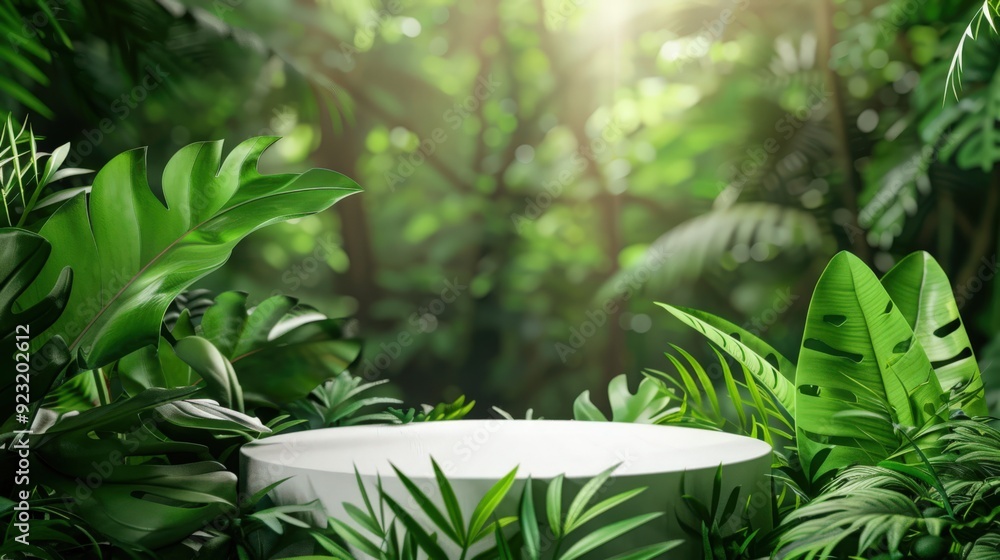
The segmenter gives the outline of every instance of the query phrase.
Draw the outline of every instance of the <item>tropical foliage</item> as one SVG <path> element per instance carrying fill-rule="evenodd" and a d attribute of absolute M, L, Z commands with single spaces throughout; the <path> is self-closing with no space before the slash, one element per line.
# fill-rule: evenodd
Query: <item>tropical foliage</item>
<path fill-rule="evenodd" d="M 983 381 L 948 281 L 937 262 L 926 253 L 910 254 L 879 280 L 857 257 L 843 252 L 832 259 L 816 286 L 810 303 L 801 350 L 793 363 L 757 336 L 725 320 L 703 312 L 661 304 L 670 313 L 705 336 L 715 350 L 731 407 L 724 413 L 709 374 L 691 355 L 676 347 L 684 362 L 668 354 L 678 373 L 647 372 L 636 395 L 629 394 L 624 378 L 614 380 L 609 388 L 615 420 L 686 424 L 711 429 L 728 429 L 775 444 L 774 464 L 776 529 L 767 535 L 750 532 L 728 536 L 716 533 L 719 543 L 705 539 L 705 558 L 754 558 L 762 554 L 788 559 L 844 557 L 881 558 L 993 558 L 997 550 L 989 548 L 998 530 L 995 479 L 997 432 L 989 423 Z M 576 404 L 578 420 L 607 420 L 583 394 Z M 742 369 L 742 376 L 735 375 L 720 352 L 724 352 Z M 714 511 L 703 524 L 704 531 L 713 526 Z M 653 415 L 672 405 L 668 414 Z"/>
<path fill-rule="evenodd" d="M 583 484 L 563 513 L 563 477 L 559 476 L 548 482 L 545 492 L 544 515 L 539 515 L 533 495 L 534 486 L 530 478 L 525 480 L 520 496 L 517 516 L 496 518 L 495 511 L 516 480 L 517 468 L 498 481 L 485 493 L 467 521 L 445 474 L 432 458 L 438 489 L 445 503 L 441 510 L 421 488 L 396 467 L 395 472 L 418 507 L 433 521 L 436 530 L 458 547 L 462 558 L 516 560 L 538 560 L 542 558 L 569 560 L 579 558 L 661 516 L 662 512 L 637 515 L 601 526 L 572 541 L 569 536 L 585 524 L 622 505 L 648 489 L 642 488 L 613 495 L 596 503 L 591 503 L 608 481 L 616 467 L 607 470 Z M 356 475 L 364 503 L 364 510 L 352 504 L 344 504 L 351 519 L 371 535 L 366 535 L 341 520 L 329 519 L 333 531 L 347 543 L 373 558 L 391 560 L 414 558 L 418 549 L 434 560 L 446 560 L 450 558 L 437 541 L 436 534 L 429 534 L 397 500 L 383 491 L 380 477 L 376 500 L 370 499 L 361 476 Z M 655 559 L 678 545 L 681 541 L 671 541 L 646 546 L 614 558 Z M 350 556 L 348 552 L 327 538 L 319 540 L 329 552 Z M 469 552 L 480 541 L 495 543 L 473 556 Z M 387 521 L 385 506 L 396 518 Z M 504 527 L 517 527 L 513 536 Z"/>
<path fill-rule="evenodd" d="M 600 508 L 581 490 L 569 511 L 534 512 L 528 483 L 516 518 L 491 519 L 492 500 L 514 489 L 502 480 L 475 513 L 371 488 L 350 517 L 317 528 L 318 504 L 275 504 L 266 488 L 251 497 L 237 495 L 240 445 L 286 431 L 369 424 L 453 420 L 484 414 L 475 402 L 497 403 L 500 417 L 573 414 L 579 420 L 675 424 L 757 437 L 773 445 L 774 531 L 740 524 L 743 506 L 716 491 L 704 501 L 688 495 L 678 516 L 705 558 L 994 558 L 998 549 L 996 432 L 986 415 L 1000 412 L 994 358 L 1000 357 L 1000 302 L 994 284 L 1000 208 L 997 2 L 892 0 L 663 2 L 490 1 L 270 2 L 263 0 L 14 0 L 0 5 L 0 370 L 0 464 L 14 473 L 19 429 L 30 425 L 32 548 L 13 541 L 19 498 L 9 478 L 0 482 L 0 514 L 8 526 L 1 552 L 63 557 L 265 558 L 302 553 L 346 557 L 350 546 L 388 559 L 435 555 L 444 541 L 467 551 L 475 543 L 501 558 L 540 558 L 544 534 L 560 542 L 550 556 L 567 558 L 628 535 L 634 524 L 581 527 L 581 519 Z M 412 499 L 442 522 L 420 528 L 406 523 L 400 504 Z M 662 332 L 678 327 L 687 325 L 662 361 Z M 626 557 L 669 557 L 670 542 Z M 621 373 L 647 367 L 636 387 Z M 16 374 L 30 353 L 30 380 Z M 26 386 L 31 402 L 14 401 Z"/>

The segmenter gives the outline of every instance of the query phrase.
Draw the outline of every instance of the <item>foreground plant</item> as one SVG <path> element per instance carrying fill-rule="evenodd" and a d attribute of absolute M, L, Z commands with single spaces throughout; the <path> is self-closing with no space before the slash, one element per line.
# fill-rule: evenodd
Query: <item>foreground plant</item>
<path fill-rule="evenodd" d="M 277 138 L 255 138 L 241 143 L 223 160 L 221 142 L 193 144 L 179 151 L 166 165 L 162 180 L 165 205 L 148 189 L 143 150 L 133 150 L 119 155 L 97 173 L 90 196 L 81 193 L 67 200 L 41 227 L 38 233 L 53 245 L 52 254 L 36 280 L 19 301 L 26 306 L 41 300 L 66 266 L 73 270 L 74 278 L 65 310 L 53 326 L 35 336 L 38 344 L 60 335 L 86 368 L 101 367 L 157 340 L 163 316 L 169 305 L 190 284 L 223 265 L 238 241 L 260 227 L 324 210 L 341 199 L 360 190 L 353 181 L 335 172 L 315 169 L 301 174 L 262 175 L 256 170 L 259 157 Z"/>
<path fill-rule="evenodd" d="M 0 327 L 6 344 L 1 363 L 9 363 L 2 394 L 30 391 L 29 403 L 3 415 L 0 459 L 7 468 L 16 463 L 14 430 L 31 425 L 32 474 L 28 500 L 34 513 L 31 554 L 55 558 L 99 554 L 164 554 L 217 519 L 244 515 L 237 500 L 237 450 L 245 442 L 300 425 L 281 410 L 284 405 L 303 398 L 330 379 L 350 380 L 340 376 L 357 356 L 361 345 L 345 336 L 342 322 L 326 317 L 292 298 L 277 296 L 250 308 L 245 294 L 223 293 L 196 322 L 187 308 L 164 321 L 167 307 L 193 282 L 224 264 L 236 242 L 259 227 L 323 210 L 358 189 L 352 181 L 332 171 L 314 170 L 302 174 L 262 175 L 255 169 L 260 155 L 276 138 L 256 138 L 241 144 L 223 161 L 221 142 L 192 144 L 168 161 L 163 177 L 164 204 L 148 189 L 142 150 L 120 155 L 99 171 L 92 186 L 53 202 L 51 215 L 39 213 L 32 223 L 37 233 L 15 228 L 0 229 L 4 258 L 0 264 Z M 61 147 L 41 174 L 20 169 L 17 180 L 29 177 L 38 187 L 33 193 L 17 191 L 24 217 L 60 162 Z M 15 378 L 13 335 L 20 329 L 30 334 L 31 345 L 17 350 L 32 355 L 28 381 Z M 43 529 L 62 526 L 88 536 L 93 548 L 82 548 Z M 25 552 L 11 537 L 3 552 Z M 11 507 L 4 501 L 0 514 L 13 520 Z M 4 482 L 4 496 L 13 495 L 10 480 Z M 26 144 L 36 162 L 33 136 Z"/>
<path fill-rule="evenodd" d="M 821 496 L 786 517 L 777 557 L 783 559 L 806 559 L 855 555 L 863 557 L 883 556 L 893 558 L 988 560 L 999 557 L 997 537 L 1000 531 L 1000 431 L 981 422 L 965 418 L 944 423 L 931 429 L 944 445 L 941 452 L 925 458 L 922 464 L 906 464 L 890 459 L 873 466 L 861 465 L 847 468 L 837 475 Z"/>
<path fill-rule="evenodd" d="M 942 435 L 950 414 L 985 415 L 984 387 L 946 275 L 929 255 L 920 252 L 903 259 L 879 281 L 858 259 L 844 252 L 834 258 L 821 276 L 811 300 L 797 366 L 754 335 L 726 321 L 702 312 L 664 305 L 667 310 L 709 338 L 744 367 L 794 419 L 797 462 L 781 466 L 778 479 L 798 496 L 792 507 L 785 506 L 780 543 L 786 557 L 820 558 L 835 552 L 860 555 L 887 550 L 891 553 L 925 554 L 929 548 L 957 551 L 979 538 L 967 527 L 984 524 L 984 518 L 960 523 L 940 481 L 933 479 L 935 461 L 943 468 L 958 468 L 949 437 Z M 942 535 L 943 522 L 932 513 L 926 523 L 913 501 L 938 492 L 938 511 L 945 511 L 956 531 Z M 982 484 L 994 475 L 965 470 L 967 483 Z M 844 482 L 853 478 L 873 485 L 863 490 Z M 903 484 L 907 491 L 901 493 L 892 484 Z M 980 421 L 970 420 L 968 426 L 984 426 Z M 857 550 L 841 547 L 850 540 Z"/>
<path fill-rule="evenodd" d="M 896 558 L 905 553 L 928 559 L 982 551 L 996 529 L 996 462 L 988 450 L 996 448 L 995 431 L 987 426 L 985 392 L 980 372 L 946 275 L 929 254 L 915 253 L 902 260 L 880 280 L 855 256 L 844 252 L 834 257 L 818 281 L 810 304 L 798 360 L 789 360 L 763 340 L 732 323 L 702 311 L 661 304 L 670 313 L 708 338 L 718 359 L 711 373 L 683 349 L 675 348 L 681 358 L 667 355 L 677 370 L 675 376 L 648 370 L 635 395 L 629 392 L 623 376 L 609 385 L 613 420 L 665 423 L 734 431 L 775 444 L 775 505 L 777 532 L 756 535 L 741 529 L 732 535 L 712 530 L 711 517 L 702 516 L 704 558 L 753 558 L 767 546 L 789 558 L 861 557 Z M 604 420 L 608 419 L 590 403 L 585 392 L 574 406 L 577 419 Z M 734 373 L 720 351 L 740 364 L 742 376 Z M 721 378 L 726 389 L 725 400 L 715 390 L 712 380 Z"/>
<path fill-rule="evenodd" d="M 497 518 L 496 512 L 515 483 L 517 467 L 500 479 L 483 496 L 467 519 L 446 476 L 432 458 L 432 465 L 444 508 L 439 507 L 416 483 L 394 466 L 395 473 L 406 489 L 409 497 L 427 517 L 438 531 L 461 551 L 461 559 L 485 560 L 498 558 L 504 560 L 575 560 L 661 516 L 663 512 L 642 514 L 590 528 L 586 534 L 572 541 L 569 537 L 580 532 L 580 528 L 642 493 L 646 488 L 634 489 L 591 503 L 608 481 L 616 467 L 608 469 L 584 484 L 563 513 L 563 476 L 548 481 L 544 515 L 536 513 L 531 478 L 526 479 L 518 504 L 517 515 Z M 348 503 L 343 504 L 352 522 L 330 518 L 330 526 L 342 542 L 378 560 L 398 560 L 414 558 L 419 550 L 432 560 L 450 560 L 439 542 L 438 533 L 429 533 L 400 503 L 399 499 L 385 492 L 379 476 L 377 487 L 377 502 L 371 499 L 360 474 L 356 473 L 357 483 L 362 496 L 364 508 Z M 647 546 L 614 558 L 621 559 L 644 560 L 657 558 L 682 542 L 671 541 Z M 317 540 L 329 552 L 338 557 L 352 558 L 345 547 L 326 537 L 318 536 Z M 473 556 L 470 551 L 479 543 L 492 540 L 494 545 Z M 504 531 L 509 526 L 520 530 L 510 535 Z"/>
<path fill-rule="evenodd" d="M 917 253 L 904 259 L 880 280 L 858 259 L 846 252 L 835 256 L 817 283 L 810 305 L 797 366 L 753 334 L 704 312 L 660 304 L 674 315 L 709 338 L 744 367 L 795 420 L 796 448 L 803 468 L 812 480 L 852 464 L 875 464 L 908 444 L 896 426 L 918 430 L 942 422 L 952 410 L 960 410 L 975 417 L 986 413 L 984 390 L 978 367 L 945 274 L 929 254 Z"/>
<path fill-rule="evenodd" d="M 0 201 L 4 210 L 0 216 L 0 227 L 27 227 L 44 216 L 46 210 L 54 210 L 60 203 L 77 194 L 88 191 L 88 186 L 71 189 L 54 189 L 54 183 L 70 177 L 91 173 L 88 169 L 62 167 L 69 153 L 69 144 L 63 144 L 50 153 L 39 150 L 37 138 L 27 121 L 18 126 L 9 113 L 0 126 Z"/>

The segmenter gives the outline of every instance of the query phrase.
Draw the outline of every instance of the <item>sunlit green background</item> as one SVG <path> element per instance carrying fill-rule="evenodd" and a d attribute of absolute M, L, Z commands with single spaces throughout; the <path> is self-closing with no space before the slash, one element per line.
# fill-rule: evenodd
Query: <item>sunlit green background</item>
<path fill-rule="evenodd" d="M 200 284 L 212 290 L 243 289 L 258 301 L 274 293 L 292 294 L 332 315 L 356 317 L 367 347 L 359 371 L 392 380 L 409 404 L 450 400 L 463 392 L 479 402 L 478 415 L 497 405 L 519 416 L 528 408 L 548 417 L 565 416 L 580 390 L 599 390 L 614 375 L 671 367 L 662 355 L 672 342 L 698 353 L 708 349 L 655 306 L 655 300 L 701 308 L 731 318 L 793 354 L 813 284 L 827 259 L 838 249 L 851 250 L 881 272 L 912 250 L 930 250 L 953 279 L 976 348 L 989 342 L 1000 318 L 993 296 L 1000 150 L 994 132 L 1000 111 L 999 47 L 987 29 L 964 45 L 964 74 L 956 98 L 945 78 L 960 39 L 980 3 L 955 1 L 599 0 L 434 0 L 166 1 L 62 3 L 73 48 L 56 49 L 46 68 L 48 86 L 15 75 L 52 113 L 47 117 L 22 105 L 48 148 L 72 140 L 71 162 L 96 169 L 121 150 L 146 145 L 153 186 L 170 153 L 192 141 L 274 134 L 286 137 L 268 155 L 268 172 L 324 166 L 353 177 L 366 191 L 320 215 L 261 230 L 238 247 L 229 265 Z"/>

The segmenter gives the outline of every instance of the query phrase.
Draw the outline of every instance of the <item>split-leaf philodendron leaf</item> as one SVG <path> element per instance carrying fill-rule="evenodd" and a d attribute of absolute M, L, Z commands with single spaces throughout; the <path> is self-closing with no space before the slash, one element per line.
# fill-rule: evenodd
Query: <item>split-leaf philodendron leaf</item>
<path fill-rule="evenodd" d="M 16 343 L 32 340 L 55 322 L 64 308 L 71 283 L 71 271 L 66 268 L 54 270 L 49 282 L 36 284 L 40 297 L 31 306 L 18 308 L 14 303 L 36 279 L 44 267 L 51 251 L 51 245 L 39 235 L 15 228 L 2 228 L 0 232 L 0 349 L 0 366 L 4 376 L 0 386 L 0 396 L 5 404 L 14 402 L 14 389 L 18 361 L 23 369 L 30 366 L 31 372 L 23 377 L 29 380 L 32 395 L 45 395 L 54 378 L 68 361 L 64 345 L 60 339 L 55 339 L 41 351 L 33 352 L 30 361 L 26 359 L 28 353 L 22 352 L 21 360 L 16 357 Z"/>
<path fill-rule="evenodd" d="M 277 405 L 306 397 L 314 388 L 344 371 L 359 355 L 361 347 L 359 340 L 345 338 L 343 321 L 330 318 L 288 296 L 274 296 L 249 309 L 247 305 L 247 293 L 226 292 L 216 297 L 216 304 L 206 310 L 198 333 L 211 342 L 231 362 L 248 406 Z M 279 370 L 284 373 L 279 377 L 272 374 Z"/>
<path fill-rule="evenodd" d="M 170 302 L 193 282 L 221 266 L 228 259 L 235 244 L 251 232 L 266 225 L 318 212 L 360 189 L 352 180 L 333 171 L 314 169 L 301 174 L 262 175 L 256 168 L 261 153 L 277 139 L 265 136 L 240 143 L 223 161 L 221 141 L 188 145 L 171 158 L 162 174 L 165 205 L 153 194 L 147 182 L 143 150 L 131 150 L 114 158 L 96 175 L 90 197 L 82 193 L 68 200 L 49 218 L 38 233 L 53 245 L 52 254 L 36 281 L 19 302 L 27 307 L 41 301 L 67 265 L 73 269 L 74 280 L 65 312 L 38 343 L 57 335 L 64 338 L 85 367 L 100 367 L 146 345 L 156 343 L 162 318 Z"/>
<path fill-rule="evenodd" d="M 947 276 L 932 256 L 925 252 L 918 252 L 908 256 L 895 265 L 882 279 L 882 284 L 910 326 L 932 365 L 942 388 L 951 392 L 955 399 L 954 406 L 973 416 L 984 416 L 988 414 L 979 367 L 963 323 Z"/>
<path fill-rule="evenodd" d="M 175 389 L 150 389 L 135 396 L 64 418 L 43 433 L 32 435 L 33 469 L 37 469 L 39 482 L 56 490 L 60 497 L 69 499 L 68 507 L 95 529 L 117 541 L 152 548 L 176 542 L 223 515 L 236 511 L 237 476 L 215 461 L 194 459 L 206 455 L 207 449 L 202 445 L 164 440 L 155 431 L 159 421 L 152 411 L 160 407 L 189 397 L 198 389 L 187 387 Z M 215 430 L 215 424 L 201 424 L 202 429 Z"/>
<path fill-rule="evenodd" d="M 318 386 L 342 373 L 359 356 L 361 345 L 358 340 L 344 338 L 343 320 L 332 319 L 289 296 L 274 296 L 248 308 L 247 293 L 233 291 L 219 294 L 203 316 L 201 324 L 195 327 L 185 313 L 179 317 L 171 334 L 177 341 L 174 347 L 163 337 L 156 346 L 147 346 L 120 359 L 118 370 L 123 388 L 132 395 L 152 387 L 182 387 L 204 379 L 207 385 L 206 395 L 236 410 L 261 406 L 278 407 L 306 397 Z"/>
<path fill-rule="evenodd" d="M 872 271 L 859 259 L 843 251 L 833 258 L 818 281 L 810 304 L 797 369 L 795 414 L 798 450 L 806 470 L 817 477 L 830 470 L 855 463 L 875 464 L 900 448 L 903 442 L 894 425 L 921 427 L 934 418 L 944 396 L 927 356 L 903 315 Z M 812 458 L 826 447 L 832 449 L 821 465 L 811 465 Z"/>

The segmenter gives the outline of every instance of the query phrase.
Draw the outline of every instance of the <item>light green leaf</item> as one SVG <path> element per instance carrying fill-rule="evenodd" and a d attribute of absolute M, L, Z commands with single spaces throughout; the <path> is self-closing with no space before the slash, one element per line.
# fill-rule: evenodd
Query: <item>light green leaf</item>
<path fill-rule="evenodd" d="M 330 526 L 346 543 L 354 547 L 373 558 L 379 558 L 380 554 L 379 547 L 349 525 L 334 518 L 327 518 Z"/>
<path fill-rule="evenodd" d="M 560 475 L 549 482 L 546 493 L 546 508 L 547 522 L 556 539 L 563 535 L 562 515 L 562 488 L 564 479 L 564 475 Z"/>
<path fill-rule="evenodd" d="M 194 372 L 204 380 L 209 394 L 220 402 L 223 406 L 242 412 L 244 408 L 243 392 L 232 365 L 211 342 L 201 337 L 191 336 L 177 341 L 173 348 L 176 356 L 190 366 Z"/>
<path fill-rule="evenodd" d="M 246 307 L 246 293 L 226 292 L 216 297 L 216 304 L 206 310 L 199 333 L 212 342 L 231 362 L 249 406 L 276 406 L 303 398 L 326 380 L 338 377 L 360 354 L 360 341 L 345 338 L 343 321 L 328 318 L 311 307 L 299 303 L 295 298 L 280 295 L 268 298 L 252 309 Z M 278 370 L 285 372 L 281 377 L 273 374 Z"/>
<path fill-rule="evenodd" d="M 729 354 L 747 369 L 774 397 L 779 404 L 790 414 L 795 414 L 795 395 L 794 384 L 786 375 L 794 375 L 790 361 L 783 358 L 768 345 L 741 329 L 733 330 L 732 325 L 718 318 L 705 319 L 712 316 L 700 311 L 658 303 L 662 307 L 686 324 L 701 333 Z M 731 336 L 730 331 L 739 333 L 748 343 Z M 768 357 L 777 361 L 777 366 L 768 361 Z M 725 331 L 719 327 L 730 325 Z M 784 367 L 784 373 L 777 368 Z"/>
<path fill-rule="evenodd" d="M 883 286 L 906 320 L 929 359 L 942 388 L 951 392 L 956 397 L 955 408 L 961 408 L 971 416 L 986 416 L 988 412 L 984 397 L 984 389 L 978 365 L 947 276 L 931 255 L 925 252 L 917 252 L 908 256 L 895 265 L 881 280 Z"/>
<path fill-rule="evenodd" d="M 615 522 L 597 529 L 583 537 L 560 556 L 558 560 L 574 560 L 615 539 L 654 519 L 660 517 L 663 513 L 650 513 Z"/>
<path fill-rule="evenodd" d="M 486 535 L 480 534 L 490 517 L 492 517 L 495 511 L 512 486 L 518 470 L 516 467 L 492 486 L 482 498 L 473 512 L 470 521 L 469 530 L 467 534 L 473 543 Z"/>
<path fill-rule="evenodd" d="M 420 524 L 400 505 L 392 498 L 379 490 L 385 502 L 407 530 L 408 535 L 412 535 L 416 540 L 420 547 L 428 556 L 429 560 L 448 560 L 447 554 L 443 550 L 437 543 L 434 537 L 426 532 Z"/>
<path fill-rule="evenodd" d="M 176 426 L 225 432 L 248 434 L 255 437 L 272 432 L 260 420 L 237 411 L 221 406 L 214 401 L 206 399 L 189 399 L 165 404 L 156 408 L 157 413 L 166 421 Z"/>
<path fill-rule="evenodd" d="M 567 511 L 565 523 L 565 532 L 568 533 L 578 527 L 578 520 L 583 514 L 586 507 L 591 500 L 609 479 L 613 471 L 617 469 L 618 465 L 616 465 L 603 471 L 599 474 L 586 482 L 574 498 Z"/>
<path fill-rule="evenodd" d="M 903 316 L 870 269 L 855 256 L 843 251 L 832 259 L 817 284 L 809 308 L 797 372 L 796 417 L 797 446 L 806 471 L 818 477 L 830 470 L 857 463 L 873 464 L 886 458 L 903 444 L 893 425 L 920 427 L 935 418 L 936 410 L 942 405 L 943 393 L 927 358 Z M 825 448 L 832 449 L 821 466 L 811 465 L 812 457 Z"/>
<path fill-rule="evenodd" d="M 44 224 L 39 232 L 55 249 L 36 282 L 20 300 L 26 306 L 42 300 L 65 266 L 71 266 L 75 275 L 66 310 L 39 344 L 53 336 L 62 336 L 88 367 L 104 365 L 157 340 L 161 319 L 170 302 L 193 282 L 220 267 L 243 237 L 265 225 L 314 213 L 359 190 L 352 180 L 327 170 L 312 170 L 302 174 L 262 175 L 256 169 L 260 154 L 277 139 L 265 136 L 243 142 L 222 162 L 222 142 L 193 144 L 179 151 L 167 164 L 162 179 L 165 207 L 148 188 L 143 150 L 133 150 L 117 156 L 96 175 L 90 196 L 78 195 L 63 204 Z"/>
<path fill-rule="evenodd" d="M 533 497 L 532 482 L 530 477 L 525 481 L 525 486 L 523 490 L 519 507 L 519 523 L 524 546 L 530 560 L 538 560 L 540 556 L 541 545 L 540 544 L 540 533 L 536 516 Z"/>
<path fill-rule="evenodd" d="M 432 458 L 432 465 L 439 489 L 441 492 L 445 507 L 456 535 L 460 537 L 460 544 L 466 545 L 469 536 L 465 534 L 464 520 L 459 503 L 450 483 L 440 468 L 436 461 Z"/>
<path fill-rule="evenodd" d="M 662 382 L 654 378 L 644 377 L 640 382 L 636 393 L 632 394 L 628 387 L 627 375 L 619 375 L 612 379 L 608 386 L 608 393 L 613 422 L 654 423 L 677 410 L 669 408 L 671 401 Z M 574 401 L 574 416 L 575 420 L 607 421 L 607 417 L 590 401 L 589 391 L 585 391 Z"/>
<path fill-rule="evenodd" d="M 448 520 L 441 513 L 433 502 L 416 484 L 397 468 L 393 464 L 392 468 L 410 495 L 419 507 L 438 528 L 440 528 L 449 539 L 458 544 L 462 544 L 464 540 L 448 522 Z"/>

